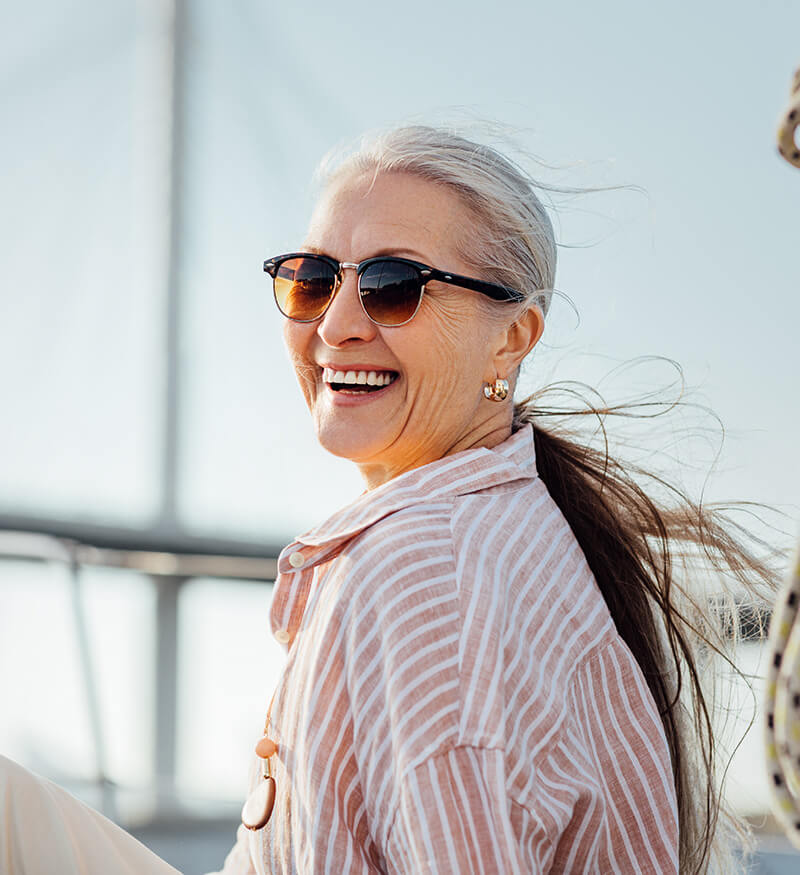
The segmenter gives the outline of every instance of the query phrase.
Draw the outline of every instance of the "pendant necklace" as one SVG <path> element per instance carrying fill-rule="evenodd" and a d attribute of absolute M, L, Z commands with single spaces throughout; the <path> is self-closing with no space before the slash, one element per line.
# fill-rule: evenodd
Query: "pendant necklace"
<path fill-rule="evenodd" d="M 276 786 L 275 781 L 271 774 L 270 759 L 277 751 L 277 744 L 268 735 L 272 705 L 274 701 L 274 692 L 269 705 L 263 735 L 255 747 L 255 751 L 262 761 L 261 765 L 262 773 L 260 780 L 246 800 L 242 808 L 241 819 L 245 827 L 254 831 L 262 829 L 270 819 L 275 802 Z"/>

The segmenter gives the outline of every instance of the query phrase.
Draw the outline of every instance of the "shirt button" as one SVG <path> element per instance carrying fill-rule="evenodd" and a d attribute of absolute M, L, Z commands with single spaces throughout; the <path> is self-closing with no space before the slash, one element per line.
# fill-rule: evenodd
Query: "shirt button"
<path fill-rule="evenodd" d="M 274 638 L 281 644 L 287 644 L 290 639 L 290 635 L 287 629 L 278 629 L 274 634 Z"/>
<path fill-rule="evenodd" d="M 288 558 L 289 562 L 292 567 L 297 568 L 301 566 L 304 562 L 305 558 L 302 552 L 297 551 L 290 554 Z"/>

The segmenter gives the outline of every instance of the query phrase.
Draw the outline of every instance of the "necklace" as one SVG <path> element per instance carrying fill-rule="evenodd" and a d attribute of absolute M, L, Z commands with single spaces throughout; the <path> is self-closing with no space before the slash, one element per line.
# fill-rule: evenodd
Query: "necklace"
<path fill-rule="evenodd" d="M 256 745 L 255 751 L 262 761 L 262 775 L 257 785 L 249 795 L 242 808 L 241 819 L 245 827 L 254 831 L 262 829 L 270 819 L 275 802 L 276 786 L 275 781 L 271 774 L 270 759 L 277 751 L 277 744 L 268 735 L 272 705 L 274 701 L 274 692 L 268 710 L 263 735 Z"/>

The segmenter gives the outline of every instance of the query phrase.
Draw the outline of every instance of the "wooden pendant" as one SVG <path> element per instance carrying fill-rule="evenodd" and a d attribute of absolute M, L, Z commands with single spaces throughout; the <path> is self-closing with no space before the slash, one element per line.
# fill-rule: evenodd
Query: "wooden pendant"
<path fill-rule="evenodd" d="M 277 744 L 271 739 L 265 735 L 260 739 L 255 748 L 255 751 L 258 756 L 264 759 L 268 759 L 277 752 Z"/>
<path fill-rule="evenodd" d="M 249 830 L 259 830 L 265 826 L 269 820 L 274 806 L 276 786 L 274 779 L 270 776 L 264 776 L 257 786 L 248 797 L 243 806 L 241 817 L 242 822 Z"/>

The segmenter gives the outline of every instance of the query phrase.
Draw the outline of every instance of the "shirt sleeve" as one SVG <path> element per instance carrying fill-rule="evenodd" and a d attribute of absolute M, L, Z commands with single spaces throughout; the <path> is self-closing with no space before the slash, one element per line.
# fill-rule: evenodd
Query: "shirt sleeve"
<path fill-rule="evenodd" d="M 678 813 L 669 753 L 659 714 L 639 667 L 622 639 L 616 639 L 578 669 L 573 688 L 571 718 L 576 733 L 568 750 L 576 763 L 586 757 L 586 786 L 594 784 L 602 812 L 605 837 L 596 852 L 602 869 L 676 874 L 678 870 Z M 584 826 L 578 829 L 576 816 L 569 831 L 569 843 L 575 845 L 592 844 L 592 818 L 585 812 Z"/>
<path fill-rule="evenodd" d="M 578 667 L 572 688 L 570 715 L 550 744 L 547 755 L 530 765 L 531 803 L 526 808 L 510 799 L 503 750 L 462 745 L 427 760 L 401 778 L 398 806 L 386 847 L 387 870 L 394 875 L 417 873 L 478 873 L 617 872 L 677 873 L 678 823 L 669 757 L 657 710 L 627 648 L 615 641 Z"/>
<path fill-rule="evenodd" d="M 510 805 L 505 788 L 504 754 L 502 750 L 471 747 L 457 747 L 427 760 L 405 776 L 400 787 L 400 801 L 389 837 L 386 853 L 387 871 L 393 875 L 458 872 L 462 875 L 523 872 L 518 849 L 511 826 Z"/>

